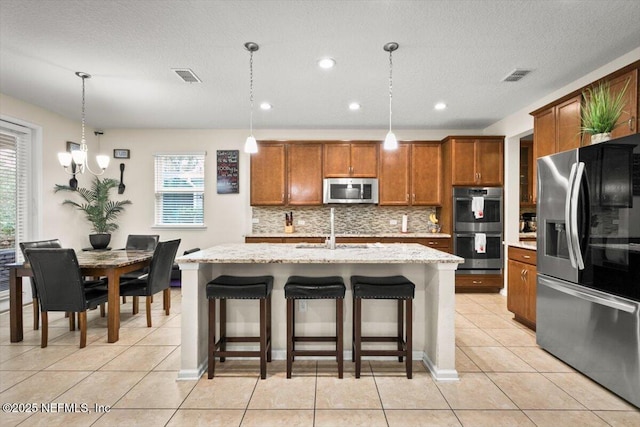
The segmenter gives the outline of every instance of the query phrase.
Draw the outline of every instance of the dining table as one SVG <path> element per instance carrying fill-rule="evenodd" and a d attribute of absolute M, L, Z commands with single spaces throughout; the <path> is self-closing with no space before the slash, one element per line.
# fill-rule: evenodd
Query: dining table
<path fill-rule="evenodd" d="M 149 265 L 153 255 L 153 251 L 134 250 L 123 250 L 97 251 L 75 251 L 82 276 L 101 277 L 106 277 L 108 289 L 108 328 L 107 341 L 112 344 L 119 340 L 120 315 L 120 275 L 141 269 Z M 23 340 L 23 317 L 22 278 L 34 276 L 28 262 L 8 264 L 10 284 L 10 342 L 19 342 Z"/>

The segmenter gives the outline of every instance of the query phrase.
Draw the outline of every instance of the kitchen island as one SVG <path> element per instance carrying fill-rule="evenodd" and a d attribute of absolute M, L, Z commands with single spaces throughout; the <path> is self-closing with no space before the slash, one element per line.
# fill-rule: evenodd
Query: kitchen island
<path fill-rule="evenodd" d="M 422 359 L 436 380 L 458 380 L 455 365 L 455 271 L 462 258 L 417 244 L 339 244 L 333 251 L 320 244 L 282 244 L 256 243 L 250 244 L 222 244 L 176 259 L 182 271 L 182 311 L 181 364 L 178 379 L 197 380 L 205 372 L 207 364 L 208 308 L 206 293 L 206 283 L 221 274 L 240 275 L 274 275 L 274 287 L 272 295 L 272 346 L 274 359 L 286 359 L 286 326 L 284 284 L 290 275 L 341 275 L 347 288 L 344 318 L 346 361 L 351 359 L 351 296 L 349 281 L 350 275 L 363 275 L 380 276 L 402 274 L 415 283 L 413 341 L 414 359 Z M 228 309 L 228 333 L 250 335 L 258 329 L 258 311 L 254 300 L 234 300 Z M 310 302 L 308 311 L 301 310 L 297 315 L 304 333 L 329 334 L 333 325 L 326 313 L 330 308 L 330 301 L 319 300 Z M 363 314 L 365 325 L 383 333 L 387 330 L 394 331 L 396 315 L 395 305 L 381 299 L 366 305 Z M 234 305 L 247 305 L 240 313 L 234 310 Z"/>

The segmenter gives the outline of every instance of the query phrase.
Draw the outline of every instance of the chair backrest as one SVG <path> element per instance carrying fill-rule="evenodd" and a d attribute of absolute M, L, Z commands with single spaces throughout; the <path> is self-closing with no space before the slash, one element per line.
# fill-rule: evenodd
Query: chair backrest
<path fill-rule="evenodd" d="M 159 240 L 159 235 L 128 235 L 126 244 L 125 249 L 130 250 L 147 250 L 149 251 L 154 250 Z"/>
<path fill-rule="evenodd" d="M 59 239 L 50 239 L 52 240 L 47 240 L 27 242 L 20 242 L 20 247 L 24 257 L 27 258 L 25 253 L 25 249 L 30 248 L 61 248 L 62 246 Z"/>
<path fill-rule="evenodd" d="M 66 311 L 77 312 L 86 310 L 86 300 L 81 273 L 74 249 L 64 248 L 26 248 L 25 253 L 33 271 L 34 276 L 42 311 Z"/>
<path fill-rule="evenodd" d="M 163 242 L 159 242 L 156 247 L 151 261 L 150 268 L 147 279 L 147 295 L 152 295 L 162 290 L 166 289 L 170 286 L 172 266 L 181 240 L 179 239 Z"/>
<path fill-rule="evenodd" d="M 183 254 L 183 255 L 187 255 L 195 252 L 200 251 L 200 248 L 190 248 L 192 249 L 185 250 Z"/>

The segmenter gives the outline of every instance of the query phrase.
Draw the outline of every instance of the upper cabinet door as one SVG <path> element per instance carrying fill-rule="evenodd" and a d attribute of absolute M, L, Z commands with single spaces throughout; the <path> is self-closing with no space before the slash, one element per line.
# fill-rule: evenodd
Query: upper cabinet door
<path fill-rule="evenodd" d="M 625 86 L 629 81 L 625 94 L 625 104 L 623 107 L 623 112 L 616 124 L 616 128 L 611 133 L 612 139 L 633 134 L 638 132 L 637 125 L 638 127 L 638 69 L 635 69 L 610 81 L 610 89 L 613 94 L 618 94 Z"/>
<path fill-rule="evenodd" d="M 347 143 L 328 143 L 324 145 L 324 177 L 350 177 L 351 159 L 350 161 L 351 153 L 351 144 Z"/>
<path fill-rule="evenodd" d="M 475 168 L 475 139 L 456 139 L 452 141 L 452 185 L 477 185 L 477 174 Z"/>
<path fill-rule="evenodd" d="M 285 180 L 286 176 L 285 161 L 285 144 L 279 143 L 270 143 L 268 144 L 258 144 L 258 153 L 251 154 L 251 173 L 250 204 L 254 206 L 263 205 L 285 205 Z"/>
<path fill-rule="evenodd" d="M 319 143 L 300 143 L 298 144 L 289 144 L 287 156 L 288 162 L 288 205 L 322 205 L 322 145 Z"/>
<path fill-rule="evenodd" d="M 379 205 L 410 205 L 410 199 L 409 189 L 410 181 L 410 145 L 401 143 L 397 150 L 388 151 L 384 150 L 380 151 L 379 202 Z"/>
<path fill-rule="evenodd" d="M 477 182 L 480 185 L 495 186 L 501 186 L 503 183 L 503 139 L 498 139 L 494 140 L 476 140 L 476 170 L 478 179 Z"/>
<path fill-rule="evenodd" d="M 351 164 L 351 176 L 354 177 L 373 178 L 377 177 L 378 169 L 378 155 L 379 143 L 352 143 L 350 152 Z"/>
<path fill-rule="evenodd" d="M 378 165 L 378 143 L 328 143 L 324 144 L 324 177 L 377 177 Z"/>
<path fill-rule="evenodd" d="M 579 95 L 555 106 L 556 113 L 556 136 L 557 144 L 556 151 L 559 152 L 581 147 L 581 106 L 582 96 Z"/>
<path fill-rule="evenodd" d="M 437 206 L 442 203 L 442 170 L 441 145 L 438 141 L 433 143 L 413 143 L 411 153 L 411 183 L 412 191 L 410 196 L 412 205 Z"/>

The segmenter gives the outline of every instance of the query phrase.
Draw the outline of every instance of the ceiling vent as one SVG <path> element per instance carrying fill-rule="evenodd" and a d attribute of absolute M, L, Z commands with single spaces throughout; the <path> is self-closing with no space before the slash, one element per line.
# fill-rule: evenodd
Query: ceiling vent
<path fill-rule="evenodd" d="M 531 70 L 523 69 L 515 69 L 505 77 L 502 81 L 507 82 L 515 82 L 520 80 L 524 77 L 531 72 Z"/>
<path fill-rule="evenodd" d="M 179 69 L 172 69 L 172 71 L 176 73 L 181 80 L 188 83 L 201 83 L 201 81 L 190 68 L 181 68 Z"/>

